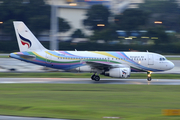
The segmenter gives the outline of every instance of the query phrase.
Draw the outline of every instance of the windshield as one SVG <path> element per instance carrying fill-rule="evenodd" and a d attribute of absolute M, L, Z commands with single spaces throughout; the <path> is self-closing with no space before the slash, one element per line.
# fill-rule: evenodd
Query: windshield
<path fill-rule="evenodd" d="M 158 60 L 162 61 L 165 61 L 167 59 L 163 57 Z"/>

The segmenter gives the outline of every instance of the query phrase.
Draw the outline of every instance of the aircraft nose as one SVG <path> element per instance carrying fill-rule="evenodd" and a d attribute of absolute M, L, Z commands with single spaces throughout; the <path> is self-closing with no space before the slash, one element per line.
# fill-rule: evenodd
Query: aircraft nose
<path fill-rule="evenodd" d="M 175 66 L 173 62 L 169 61 L 169 69 L 173 69 L 174 67 Z"/>

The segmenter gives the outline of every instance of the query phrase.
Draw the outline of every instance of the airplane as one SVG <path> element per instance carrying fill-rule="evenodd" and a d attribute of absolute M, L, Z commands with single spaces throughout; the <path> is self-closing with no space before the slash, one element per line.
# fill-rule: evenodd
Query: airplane
<path fill-rule="evenodd" d="M 44 47 L 28 28 L 22 21 L 15 21 L 13 22 L 20 52 L 18 52 L 10 53 L 9 57 L 14 58 L 23 61 L 39 65 L 62 70 L 69 71 L 88 72 L 93 73 L 91 77 L 92 80 L 98 81 L 100 80 L 100 76 L 98 75 L 110 76 L 108 77 L 119 78 L 128 78 L 132 72 L 147 72 L 147 80 L 150 81 L 152 80 L 151 75 L 152 72 L 157 72 L 164 71 L 172 69 L 174 65 L 171 61 L 167 60 L 164 56 L 156 53 L 148 52 L 135 52 L 103 51 L 65 51 L 49 50 Z"/>

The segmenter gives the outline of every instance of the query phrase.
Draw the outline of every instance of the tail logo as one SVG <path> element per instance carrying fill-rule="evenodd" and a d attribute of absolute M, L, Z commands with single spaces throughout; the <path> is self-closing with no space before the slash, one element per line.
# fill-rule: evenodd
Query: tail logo
<path fill-rule="evenodd" d="M 31 41 L 23 37 L 19 34 L 19 36 L 21 40 L 22 45 L 26 45 L 27 43 L 28 47 L 29 48 L 30 48 L 32 44 Z"/>

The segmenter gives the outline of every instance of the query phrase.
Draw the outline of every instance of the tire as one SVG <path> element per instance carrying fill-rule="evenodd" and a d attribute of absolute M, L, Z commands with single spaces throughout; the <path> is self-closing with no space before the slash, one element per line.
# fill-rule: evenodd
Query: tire
<path fill-rule="evenodd" d="M 151 81 L 151 77 L 148 77 L 147 80 L 150 81 Z"/>
<path fill-rule="evenodd" d="M 95 80 L 95 76 L 94 73 L 91 77 L 92 80 Z"/>
<path fill-rule="evenodd" d="M 94 78 L 95 81 L 99 81 L 100 79 L 100 77 L 96 75 Z"/>

